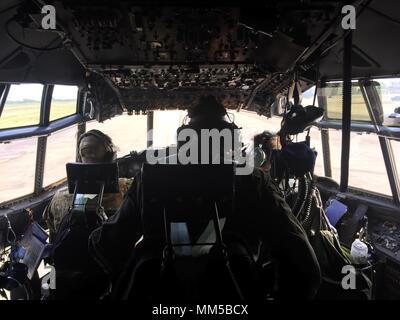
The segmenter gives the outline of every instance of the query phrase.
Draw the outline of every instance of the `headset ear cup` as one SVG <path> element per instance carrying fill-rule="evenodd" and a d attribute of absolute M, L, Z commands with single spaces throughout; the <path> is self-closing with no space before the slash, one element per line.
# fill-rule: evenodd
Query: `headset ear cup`
<path fill-rule="evenodd" d="M 108 157 L 110 162 L 112 162 L 116 160 L 117 158 L 117 151 L 116 153 L 113 149 L 112 153 L 111 151 Z"/>
<path fill-rule="evenodd" d="M 113 148 L 111 145 L 106 145 L 105 143 L 106 150 L 107 150 L 105 158 L 106 163 L 107 162 L 111 162 L 115 161 L 117 157 L 117 153 Z"/>

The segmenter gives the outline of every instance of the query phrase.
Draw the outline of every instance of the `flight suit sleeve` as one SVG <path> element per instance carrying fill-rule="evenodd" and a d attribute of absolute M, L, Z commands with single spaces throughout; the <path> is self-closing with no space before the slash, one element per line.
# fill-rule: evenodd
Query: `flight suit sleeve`
<path fill-rule="evenodd" d="M 89 239 L 89 247 L 90 253 L 93 257 L 106 273 L 112 276 L 116 275 L 122 270 L 129 259 L 135 244 L 141 236 L 142 232 L 138 195 L 138 187 L 136 178 L 125 195 L 121 206 L 116 213 L 107 220 L 103 225 L 92 232 Z"/>
<path fill-rule="evenodd" d="M 69 208 L 71 203 L 72 197 L 68 192 L 67 188 L 63 188 L 58 190 L 52 198 L 49 203 L 46 207 L 43 213 L 43 218 L 49 230 L 50 243 L 52 243 L 58 230 L 60 224 L 64 216 L 69 212 Z"/>
<path fill-rule="evenodd" d="M 45 223 L 49 230 L 49 233 L 50 243 L 52 243 L 55 236 L 56 232 L 54 221 L 54 217 L 52 212 L 51 209 L 51 200 L 50 202 L 45 208 L 43 214 L 43 219 L 45 222 Z"/>
<path fill-rule="evenodd" d="M 310 299 L 315 296 L 319 288 L 321 281 L 321 274 L 317 258 L 304 230 L 292 213 L 290 208 L 284 199 L 282 193 L 279 189 L 272 181 L 269 180 L 264 182 L 261 188 L 262 195 L 264 199 L 263 203 L 268 204 L 268 208 L 264 209 L 268 211 L 268 215 L 264 215 L 265 219 L 263 224 L 265 239 L 271 246 L 272 255 L 279 262 L 278 271 L 278 275 L 279 297 L 283 299 L 291 298 L 300 299 Z"/>

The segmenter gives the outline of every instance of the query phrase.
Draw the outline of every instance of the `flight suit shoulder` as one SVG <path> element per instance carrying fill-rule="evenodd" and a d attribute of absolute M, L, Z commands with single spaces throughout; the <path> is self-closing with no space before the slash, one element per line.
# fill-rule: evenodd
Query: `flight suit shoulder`
<path fill-rule="evenodd" d="M 47 225 L 51 232 L 56 232 L 59 225 L 62 219 L 68 212 L 72 199 L 73 195 L 69 194 L 68 187 L 63 187 L 56 192 L 52 198 L 44 213 L 43 217 Z"/>
<path fill-rule="evenodd" d="M 130 188 L 134 181 L 134 178 L 119 178 L 119 182 L 120 194 L 121 192 L 124 196 Z"/>

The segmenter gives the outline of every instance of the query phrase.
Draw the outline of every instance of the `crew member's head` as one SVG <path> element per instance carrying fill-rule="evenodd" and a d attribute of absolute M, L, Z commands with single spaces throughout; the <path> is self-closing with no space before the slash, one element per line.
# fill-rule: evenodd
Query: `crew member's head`
<path fill-rule="evenodd" d="M 192 108 L 188 110 L 188 116 L 190 120 L 187 126 L 197 130 L 197 128 L 204 129 L 216 129 L 220 130 L 227 129 L 233 130 L 234 129 L 240 129 L 230 120 L 225 108 L 214 96 L 210 95 L 208 96 L 204 96 L 199 98 L 199 103 Z"/>
<path fill-rule="evenodd" d="M 80 136 L 78 143 L 78 161 L 84 163 L 92 163 L 111 162 L 115 160 L 117 155 L 117 148 L 113 143 L 111 138 L 107 135 L 100 131 L 95 129 L 87 132 Z"/>
<path fill-rule="evenodd" d="M 278 135 L 269 131 L 265 131 L 261 133 L 254 136 L 254 147 L 262 152 L 264 157 L 261 157 L 259 154 L 260 159 L 256 159 L 260 168 L 264 171 L 270 170 L 271 166 L 271 158 L 273 150 L 281 149 L 280 141 Z"/>
<path fill-rule="evenodd" d="M 230 120 L 224 106 L 219 102 L 218 102 L 214 96 L 204 96 L 199 99 L 199 103 L 188 111 L 189 123 L 178 128 L 178 136 L 181 131 L 185 129 L 191 129 L 195 131 L 197 135 L 199 146 L 199 155 L 204 148 L 201 147 L 205 141 L 201 141 L 201 133 L 203 129 L 211 130 L 214 129 L 221 133 L 220 143 L 220 155 L 226 156 L 227 151 L 231 152 L 234 150 L 224 150 L 225 137 L 222 133 L 227 133 L 231 140 L 231 147 L 235 147 L 235 135 L 236 137 L 236 141 L 240 141 L 239 136 L 239 127 L 234 122 Z M 210 138 L 208 142 L 210 147 L 210 157 L 212 154 L 211 146 L 212 147 L 213 140 Z M 179 147 L 187 141 L 182 142 L 178 142 L 178 147 Z"/>

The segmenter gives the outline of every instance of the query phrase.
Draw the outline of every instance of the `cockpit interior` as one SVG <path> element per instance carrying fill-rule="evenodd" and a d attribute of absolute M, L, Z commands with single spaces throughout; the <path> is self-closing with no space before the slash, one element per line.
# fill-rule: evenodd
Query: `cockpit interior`
<path fill-rule="evenodd" d="M 314 252 L 320 268 L 320 287 L 309 297 L 324 300 L 400 300 L 400 67 L 399 61 L 400 2 L 392 0 L 321 1 L 317 0 L 213 1 L 113 1 L 1 0 L 0 8 L 0 300 L 139 299 L 156 304 L 162 298 L 175 296 L 177 303 L 226 294 L 224 303 L 251 301 L 263 302 L 283 299 L 286 293 L 276 293 L 275 260 L 241 256 L 242 245 L 229 245 L 225 242 L 239 243 L 222 230 L 230 227 L 230 211 L 241 210 L 245 218 L 251 215 L 268 215 L 269 205 L 252 203 L 274 193 L 306 237 L 305 241 Z M 238 158 L 228 164 L 194 164 L 185 157 L 179 137 L 183 129 L 192 128 L 196 114 L 208 111 L 213 104 L 223 107 L 224 121 L 240 133 L 240 138 L 231 148 Z M 141 232 L 130 247 L 114 246 L 114 252 L 123 251 L 131 256 L 129 266 L 116 272 L 101 254 L 102 237 L 112 224 L 122 223 L 114 234 L 128 233 L 130 220 L 121 218 L 128 201 L 140 203 Z M 255 188 L 239 184 L 257 170 L 272 186 Z M 83 147 L 83 141 L 101 143 L 110 161 L 84 161 L 96 156 L 96 146 Z M 69 278 L 80 266 L 93 271 L 85 289 L 81 278 Z M 212 129 L 212 116 L 207 115 L 196 130 Z M 194 228 L 192 219 L 198 212 L 204 228 Z M 159 278 L 159 270 L 171 272 L 178 278 Z M 157 252 L 157 259 L 144 260 L 153 249 Z M 247 234 L 245 221 L 234 226 Z M 160 244 L 149 241 L 154 233 L 160 237 Z M 182 291 L 172 290 L 176 283 L 182 283 Z M 86 289 L 91 294 L 79 296 Z"/>

